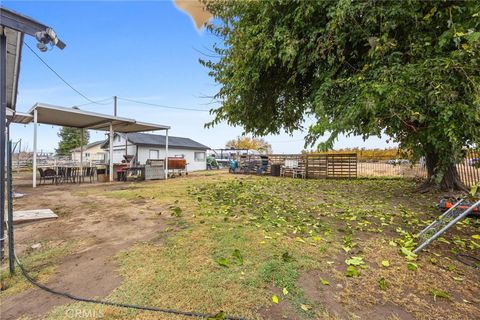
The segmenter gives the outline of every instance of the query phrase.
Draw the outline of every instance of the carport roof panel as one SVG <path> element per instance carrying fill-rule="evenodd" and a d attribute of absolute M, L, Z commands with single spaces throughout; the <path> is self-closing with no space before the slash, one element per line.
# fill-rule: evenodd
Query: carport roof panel
<path fill-rule="evenodd" d="M 37 111 L 37 122 L 47 124 L 78 128 L 82 128 L 108 131 L 110 123 L 112 123 L 114 131 L 127 133 L 132 132 L 136 132 L 160 130 L 170 129 L 169 126 L 138 122 L 133 119 L 113 116 L 72 108 L 63 107 L 42 103 L 36 103 L 28 113 L 33 115 L 35 108 Z"/>
<path fill-rule="evenodd" d="M 6 111 L 6 115 L 8 120 L 13 123 L 24 124 L 28 124 L 32 121 L 33 117 L 31 114 L 26 113 L 16 112 L 13 110 L 7 107 Z"/>

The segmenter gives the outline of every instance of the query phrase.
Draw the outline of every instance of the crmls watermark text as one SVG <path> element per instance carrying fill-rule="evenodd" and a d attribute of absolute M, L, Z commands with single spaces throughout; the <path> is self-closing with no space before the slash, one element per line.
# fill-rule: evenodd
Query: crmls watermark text
<path fill-rule="evenodd" d="M 72 319 L 78 318 L 83 319 L 97 319 L 104 318 L 104 312 L 100 310 L 77 309 L 76 309 L 67 309 L 65 312 L 66 317 Z"/>

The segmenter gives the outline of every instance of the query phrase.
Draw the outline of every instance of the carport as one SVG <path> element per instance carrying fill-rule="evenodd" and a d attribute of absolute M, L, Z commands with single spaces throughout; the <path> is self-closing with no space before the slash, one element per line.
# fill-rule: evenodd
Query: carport
<path fill-rule="evenodd" d="M 168 132 L 170 126 L 141 122 L 133 119 L 103 114 L 81 110 L 75 107 L 71 108 L 58 106 L 42 103 L 37 103 L 26 113 L 17 113 L 11 117 L 11 122 L 26 124 L 33 122 L 33 170 L 32 179 L 34 189 L 36 186 L 36 181 L 37 161 L 36 157 L 37 149 L 37 136 L 38 124 L 46 124 L 77 128 L 81 129 L 83 139 L 83 130 L 88 129 L 97 130 L 109 132 L 109 179 L 113 182 L 113 140 L 114 132 L 125 133 L 143 132 L 150 131 L 165 130 L 166 134 L 166 158 L 168 159 Z M 81 157 L 80 166 L 82 166 L 83 158 L 83 141 L 81 144 Z M 168 173 L 168 161 L 165 161 L 165 169 Z"/>

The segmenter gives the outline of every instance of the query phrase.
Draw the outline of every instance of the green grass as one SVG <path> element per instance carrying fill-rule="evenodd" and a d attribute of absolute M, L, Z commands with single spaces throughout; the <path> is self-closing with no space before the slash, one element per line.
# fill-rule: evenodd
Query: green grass
<path fill-rule="evenodd" d="M 435 265 L 424 260 L 414 261 L 419 267 L 417 271 L 408 271 L 406 259 L 399 252 L 401 245 L 410 248 L 414 240 L 411 235 L 429 222 L 426 214 L 434 212 L 433 204 L 438 195 L 416 195 L 414 182 L 400 179 L 320 180 L 309 180 L 223 175 L 203 176 L 194 178 L 176 179 L 155 183 L 129 186 L 128 190 L 111 191 L 107 196 L 165 204 L 181 208 L 181 215 L 174 209 L 171 219 L 182 228 L 176 232 L 161 231 L 154 240 L 136 245 L 118 254 L 116 258 L 123 283 L 106 298 L 113 301 L 185 310 L 215 313 L 223 309 L 227 314 L 261 319 L 260 310 L 274 306 L 271 299 L 273 293 L 279 297 L 279 304 L 286 304 L 301 318 L 312 319 L 328 315 L 328 306 L 314 300 L 299 284 L 299 277 L 311 271 L 318 271 L 346 287 L 342 301 L 346 306 L 353 305 L 358 301 L 369 301 L 372 296 L 382 296 L 385 300 L 402 306 L 406 294 L 413 294 L 417 300 L 408 302 L 408 307 L 415 315 L 430 311 L 421 309 L 429 295 L 429 286 L 447 292 L 453 289 L 461 291 L 461 284 L 455 287 L 445 283 L 450 275 L 444 275 L 439 268 L 449 260 L 439 256 Z M 66 310 L 72 308 L 100 312 L 107 319 L 184 319 L 166 315 L 100 306 L 74 304 L 57 308 L 48 317 L 52 319 L 64 319 Z M 366 263 L 360 269 L 360 277 L 346 278 L 344 260 L 353 256 L 362 257 Z M 456 249 L 465 251 L 472 232 L 479 226 L 469 221 L 459 226 L 465 234 L 456 235 Z M 387 268 L 378 267 L 382 260 L 389 260 L 391 265 Z M 378 286 L 379 278 L 384 278 L 386 289 Z M 471 311 L 468 306 L 462 306 L 462 312 Z M 288 295 L 282 295 L 283 287 L 287 289 Z M 360 307 L 369 309 L 367 305 L 360 303 Z"/>

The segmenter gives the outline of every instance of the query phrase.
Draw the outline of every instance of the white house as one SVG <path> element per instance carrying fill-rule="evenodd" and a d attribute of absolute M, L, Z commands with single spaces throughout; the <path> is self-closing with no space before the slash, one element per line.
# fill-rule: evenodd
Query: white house
<path fill-rule="evenodd" d="M 166 155 L 165 145 L 166 141 L 165 135 L 161 135 L 141 133 L 130 133 L 126 134 L 120 133 L 115 133 L 113 141 L 113 164 L 121 164 L 125 155 L 131 155 L 135 156 L 136 162 L 142 165 L 149 159 L 164 159 Z M 169 146 L 168 157 L 183 157 L 186 161 L 188 171 L 206 170 L 206 151 L 210 148 L 193 140 L 188 138 L 169 136 L 168 143 Z M 102 145 L 103 150 L 108 149 L 109 141 L 107 140 Z M 109 156 L 107 151 L 106 160 L 107 162 Z"/>
<path fill-rule="evenodd" d="M 96 141 L 88 144 L 83 147 L 83 161 L 85 162 L 104 163 L 106 160 L 106 151 L 102 148 L 102 144 L 106 141 L 104 140 L 100 141 Z M 81 158 L 80 151 L 80 147 L 71 150 L 71 157 L 73 161 L 79 162 Z"/>

